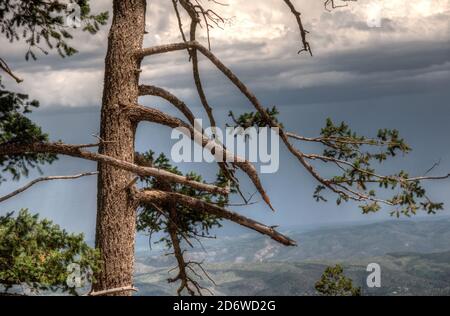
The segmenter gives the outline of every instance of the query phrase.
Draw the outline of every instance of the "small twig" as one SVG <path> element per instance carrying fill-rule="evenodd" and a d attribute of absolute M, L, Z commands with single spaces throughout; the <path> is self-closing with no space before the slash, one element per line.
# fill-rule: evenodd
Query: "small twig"
<path fill-rule="evenodd" d="M 324 3 L 324 8 L 328 11 L 330 12 L 331 10 L 328 8 L 331 7 L 333 9 L 347 7 L 348 5 L 348 3 L 347 3 L 340 5 L 335 4 L 335 0 L 326 0 Z M 340 0 L 343 2 L 355 2 L 358 0 Z"/>
<path fill-rule="evenodd" d="M 425 176 L 430 173 L 433 169 L 440 165 L 441 161 L 441 159 L 439 159 L 439 161 L 434 163 L 433 166 L 428 169 L 424 174 L 424 176 Z"/>

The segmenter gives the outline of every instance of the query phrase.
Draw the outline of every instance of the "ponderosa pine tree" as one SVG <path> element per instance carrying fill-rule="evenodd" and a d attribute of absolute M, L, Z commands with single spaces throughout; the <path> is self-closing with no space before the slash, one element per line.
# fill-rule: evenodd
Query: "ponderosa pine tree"
<path fill-rule="evenodd" d="M 133 289 L 134 240 L 137 229 L 166 232 L 168 246 L 172 248 L 178 264 L 178 274 L 169 281 L 180 281 L 179 293 L 202 294 L 202 286 L 195 280 L 196 268 L 204 273 L 201 263 L 193 264 L 185 260 L 181 242 L 206 235 L 209 228 L 218 224 L 223 220 L 229 220 L 265 235 L 284 245 L 291 246 L 296 242 L 270 227 L 227 209 L 229 193 L 240 192 L 235 172 L 238 168 L 248 176 L 267 205 L 274 209 L 255 168 L 250 162 L 233 154 L 194 126 L 194 117 L 188 105 L 165 89 L 140 82 L 141 63 L 144 58 L 176 51 L 186 51 L 187 61 L 191 63 L 196 90 L 212 127 L 216 127 L 216 121 L 203 86 L 199 66 L 199 53 L 215 66 L 248 100 L 254 111 L 237 116 L 230 112 L 234 124 L 245 128 L 253 126 L 278 128 L 278 134 L 282 142 L 303 168 L 307 170 L 318 184 L 314 197 L 319 201 L 327 200 L 322 194 L 327 191 L 335 195 L 338 203 L 350 200 L 360 202 L 363 213 L 376 212 L 383 206 L 390 206 L 392 214 L 409 216 L 421 209 L 431 214 L 442 208 L 442 204 L 429 199 L 420 182 L 427 179 L 441 179 L 449 177 L 411 177 L 404 171 L 389 175 L 383 175 L 376 171 L 374 162 L 383 162 L 399 153 L 406 153 L 411 150 L 396 130 L 381 129 L 373 139 L 357 135 L 345 124 L 336 124 L 329 119 L 318 137 L 306 137 L 289 132 L 277 119 L 277 109 L 267 109 L 251 91 L 209 48 L 196 39 L 200 25 L 208 33 L 210 28 L 225 21 L 214 7 L 220 7 L 222 3 L 212 0 L 204 4 L 195 0 L 181 0 L 163 1 L 173 7 L 179 26 L 181 42 L 151 47 L 143 47 L 147 0 L 113 0 L 113 16 L 106 57 L 99 143 L 78 145 L 48 142 L 44 139 L 22 139 L 13 142 L 3 141 L 0 145 L 2 164 L 20 168 L 21 164 L 14 161 L 37 154 L 49 159 L 57 155 L 66 155 L 98 162 L 98 197 L 96 243 L 101 253 L 102 265 L 93 288 L 95 292 L 104 291 L 118 295 L 129 295 Z M 205 183 L 197 174 L 183 175 L 172 167 L 163 155 L 154 161 L 153 154 L 135 154 L 135 132 L 140 122 L 150 122 L 174 128 L 183 127 L 187 134 L 202 147 L 215 147 L 214 157 L 232 157 L 232 162 L 218 161 L 219 175 L 217 183 Z M 155 108 L 138 104 L 138 98 L 147 95 L 156 96 L 166 100 L 181 112 L 187 121 L 171 116 Z M 313 54 L 301 16 L 291 0 L 282 0 L 279 4 L 286 5 L 299 27 L 301 51 Z M 311 142 L 321 144 L 325 150 L 318 154 L 305 154 L 294 142 Z M 336 167 L 336 176 L 327 178 L 321 174 L 319 163 Z M 329 9 L 337 7 L 332 0 L 326 0 L 325 7 Z M 386 191 L 396 189 L 392 197 L 386 197 Z M 189 30 L 184 29 L 184 19 L 189 19 Z M 87 149 L 97 147 L 97 152 Z"/>

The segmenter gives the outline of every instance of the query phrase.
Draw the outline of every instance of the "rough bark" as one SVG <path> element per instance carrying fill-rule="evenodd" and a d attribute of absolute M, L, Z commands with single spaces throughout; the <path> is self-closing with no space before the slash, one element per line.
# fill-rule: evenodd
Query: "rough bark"
<path fill-rule="evenodd" d="M 137 103 L 139 94 L 138 88 L 140 60 L 135 53 L 141 49 L 145 30 L 146 0 L 113 0 L 113 19 L 108 40 L 108 49 L 105 61 L 105 68 L 104 89 L 101 114 L 101 127 L 100 136 L 103 141 L 99 149 L 99 153 L 128 162 L 133 163 L 134 159 L 134 142 L 136 126 L 117 105 Z M 129 286 L 133 284 L 134 250 L 136 210 L 127 194 L 127 186 L 132 179 L 132 173 L 100 162 L 98 169 L 99 173 L 98 182 L 98 206 L 96 232 L 96 246 L 101 250 L 102 267 L 101 271 L 96 277 L 93 291 L 99 291 Z M 114 295 L 129 295 L 129 292 L 121 292 Z"/>

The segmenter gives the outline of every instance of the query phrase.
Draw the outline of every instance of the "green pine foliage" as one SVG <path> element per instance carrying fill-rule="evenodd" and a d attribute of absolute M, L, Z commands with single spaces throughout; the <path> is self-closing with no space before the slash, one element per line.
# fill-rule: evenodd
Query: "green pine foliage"
<path fill-rule="evenodd" d="M 37 108 L 39 104 L 37 100 L 28 101 L 28 95 L 6 91 L 0 80 L 0 144 L 20 144 L 38 142 L 44 142 L 48 140 L 48 135 L 42 132 L 41 128 L 31 121 L 26 115 L 31 112 L 33 108 Z M 0 157 L 0 167 L 2 172 L 0 175 L 0 183 L 5 180 L 4 173 L 9 173 L 14 180 L 18 180 L 22 174 L 27 176 L 30 168 L 34 168 L 47 163 L 51 163 L 56 160 L 56 156 L 51 154 L 44 154 L 29 153 L 21 155 L 6 156 Z"/>
<path fill-rule="evenodd" d="M 220 218 L 179 204 L 177 204 L 177 233 L 180 240 L 193 239 L 205 237 L 210 237 L 210 230 L 215 227 L 221 227 Z M 160 239 L 155 243 L 164 243 L 168 248 L 172 248 L 172 244 L 168 229 L 170 219 L 162 214 L 160 209 L 150 206 L 145 206 L 140 209 L 137 221 L 137 230 L 146 233 L 151 237 L 155 233 L 160 233 Z M 186 185 L 171 183 L 163 183 L 152 177 L 141 178 L 144 189 L 154 189 L 167 190 L 196 198 L 222 207 L 229 203 L 228 198 L 221 195 L 200 191 Z M 144 154 L 139 154 L 141 158 L 154 167 L 166 170 L 179 175 L 183 175 L 176 167 L 170 164 L 170 160 L 162 153 L 155 159 L 155 153 L 150 151 Z M 227 186 L 228 180 L 220 172 L 214 185 L 222 187 Z M 204 182 L 201 176 L 193 172 L 190 172 L 184 175 L 193 181 Z M 236 193 L 236 189 L 232 185 L 231 193 Z M 167 212 L 167 210 L 162 211 Z"/>
<path fill-rule="evenodd" d="M 61 57 L 70 56 L 78 52 L 68 41 L 72 39 L 71 28 L 66 24 L 67 19 L 73 16 L 74 10 L 73 5 L 78 5 L 80 9 L 79 16 L 82 26 L 82 30 L 94 34 L 99 30 L 101 25 L 106 25 L 108 18 L 108 12 L 102 12 L 98 14 L 92 14 L 90 7 L 89 0 L 35 0 L 31 1 L 9 0 L 0 0 L 0 31 L 11 42 L 23 40 L 28 44 L 29 48 L 25 56 L 27 60 L 31 57 L 33 59 L 37 59 L 36 48 L 45 54 L 48 54 L 48 49 L 56 49 Z"/>
<path fill-rule="evenodd" d="M 328 201 L 324 194 L 329 191 L 330 187 L 334 188 L 337 195 L 336 201 L 338 205 L 351 200 L 359 202 L 359 206 L 363 214 L 378 212 L 384 205 L 389 208 L 391 216 L 411 216 L 422 210 L 429 214 L 434 214 L 438 211 L 443 209 L 443 203 L 433 201 L 427 195 L 420 178 L 411 178 L 405 170 L 399 170 L 396 174 L 383 175 L 377 171 L 383 164 L 400 155 L 407 155 L 412 149 L 400 135 L 398 130 L 392 129 L 380 129 L 375 137 L 371 138 L 359 135 L 343 122 L 336 124 L 329 117 L 317 138 L 300 138 L 300 140 L 319 143 L 324 147 L 321 155 L 304 156 L 308 159 L 334 165 L 337 171 L 331 178 L 323 179 L 328 183 L 328 187 L 323 183 L 319 184 L 312 195 L 316 201 Z M 263 119 L 259 112 L 253 112 L 245 113 L 236 117 L 234 113 L 230 111 L 229 115 L 234 123 L 234 127 L 240 127 L 244 128 L 268 126 L 267 122 Z M 277 118 L 279 111 L 274 107 L 266 110 L 272 121 L 282 126 Z"/>
<path fill-rule="evenodd" d="M 344 275 L 343 267 L 340 265 L 336 265 L 325 268 L 326 269 L 322 275 L 320 280 L 315 283 L 315 288 L 319 295 L 326 296 L 361 296 L 361 287 L 354 287 L 352 280 Z"/>
<path fill-rule="evenodd" d="M 77 294 L 74 288 L 69 287 L 67 280 L 71 272 L 67 268 L 70 264 L 75 263 L 79 265 L 82 278 L 89 279 L 92 273 L 99 269 L 99 253 L 85 244 L 83 234 L 70 234 L 47 219 L 40 220 L 38 215 L 32 215 L 26 210 L 21 210 L 15 218 L 11 212 L 5 216 L 0 217 L 0 291 L 8 292 L 13 286 L 26 284 L 33 291 L 59 291 Z"/>
<path fill-rule="evenodd" d="M 398 131 L 394 129 L 380 129 L 375 138 L 369 138 L 357 135 L 345 122 L 335 125 L 331 119 L 327 119 L 326 125 L 321 131 L 321 139 L 324 146 L 323 156 L 333 158 L 343 162 L 346 167 L 342 169 L 342 173 L 329 179 L 331 183 L 355 188 L 369 197 L 368 202 L 359 206 L 364 214 L 379 211 L 386 201 L 392 208 L 391 214 L 398 217 L 402 214 L 406 216 L 415 215 L 420 208 L 431 215 L 443 209 L 443 203 L 437 203 L 430 200 L 426 195 L 426 191 L 421 185 L 420 180 L 411 180 L 407 172 L 402 170 L 395 174 L 385 176 L 378 174 L 376 168 L 389 159 L 401 154 L 407 154 L 412 150 L 400 136 Z M 395 191 L 395 195 L 385 198 L 378 198 L 376 187 L 380 189 Z M 349 200 L 341 194 L 337 199 L 337 204 Z M 322 185 L 317 187 L 315 194 L 316 200 L 319 192 L 326 188 Z"/>
<path fill-rule="evenodd" d="M 251 127 L 267 127 L 269 126 L 263 118 L 259 112 L 247 112 L 240 115 L 236 118 L 235 114 L 230 110 L 228 115 L 232 120 L 234 124 L 234 127 L 241 127 L 245 129 Z M 276 106 L 271 107 L 273 108 L 267 108 L 266 113 L 268 114 L 272 121 L 280 125 L 281 129 L 283 127 L 282 123 L 279 122 L 277 116 L 280 114 Z"/>

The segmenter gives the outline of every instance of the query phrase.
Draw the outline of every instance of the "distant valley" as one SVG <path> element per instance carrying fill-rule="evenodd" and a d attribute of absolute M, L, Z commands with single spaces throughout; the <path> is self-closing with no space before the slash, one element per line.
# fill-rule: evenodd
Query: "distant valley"
<path fill-rule="evenodd" d="M 298 241 L 299 247 L 283 247 L 257 234 L 250 234 L 203 241 L 204 251 L 200 246 L 189 255 L 197 261 L 205 260 L 205 265 L 217 286 L 204 282 L 216 295 L 315 295 L 314 284 L 328 265 L 339 263 L 344 265 L 346 275 L 352 278 L 354 283 L 362 287 L 364 295 L 450 295 L 450 217 L 415 220 L 395 220 L 363 225 L 342 225 L 338 227 L 326 227 L 308 231 L 288 231 L 289 236 Z M 152 251 L 141 251 L 137 253 L 136 274 L 136 285 L 140 290 L 139 295 L 174 295 L 177 286 L 167 283 L 168 270 L 175 266 L 173 259 L 159 250 Z M 382 287 L 375 289 L 370 289 L 365 286 L 367 264 L 372 262 L 380 264 L 382 271 Z"/>

